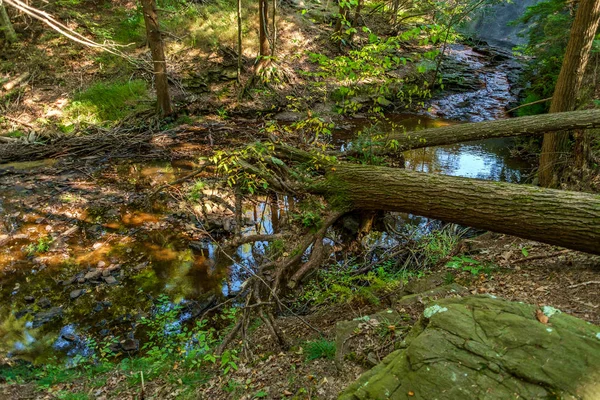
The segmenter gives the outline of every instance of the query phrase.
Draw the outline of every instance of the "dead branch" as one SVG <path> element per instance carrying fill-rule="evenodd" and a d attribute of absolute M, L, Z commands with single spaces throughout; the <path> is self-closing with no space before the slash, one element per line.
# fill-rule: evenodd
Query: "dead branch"
<path fill-rule="evenodd" d="M 325 250 L 326 246 L 323 245 L 324 236 L 318 236 L 314 242 L 313 247 L 309 261 L 303 264 L 294 274 L 290 279 L 287 286 L 291 289 L 294 289 L 307 273 L 316 268 L 320 266 L 327 254 Z"/>
<path fill-rule="evenodd" d="M 585 282 L 577 284 L 575 284 L 568 287 L 571 288 L 575 288 L 583 286 L 585 286 L 589 285 L 596 284 L 600 285 L 600 281 L 587 281 L 589 282 Z"/>
<path fill-rule="evenodd" d="M 550 258 L 564 254 L 568 253 L 571 251 L 567 249 L 565 249 L 557 252 L 528 257 L 523 258 L 513 261 L 512 264 L 516 264 L 530 261 L 543 259 Z"/>

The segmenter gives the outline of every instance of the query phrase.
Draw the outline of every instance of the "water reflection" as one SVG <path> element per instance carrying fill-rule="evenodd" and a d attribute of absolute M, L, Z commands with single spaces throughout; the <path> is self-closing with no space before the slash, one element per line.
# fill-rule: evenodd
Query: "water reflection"
<path fill-rule="evenodd" d="M 514 144 L 514 139 L 492 139 L 434 147 L 428 147 L 404 152 L 406 168 L 414 171 L 439 173 L 447 175 L 515 183 L 523 183 L 528 177 L 527 172 L 533 168 L 527 161 L 513 157 L 510 151 Z M 442 120 L 420 115 L 400 114 L 388 114 L 384 120 L 378 121 L 376 131 L 386 133 L 408 132 L 456 124 L 456 121 Z M 357 136 L 372 128 L 373 122 L 366 119 L 356 119 L 351 124 L 351 129 L 334 131 L 332 142 L 342 150 L 346 149 Z"/>
<path fill-rule="evenodd" d="M 529 162 L 511 157 L 510 151 L 513 141 L 509 139 L 490 139 L 482 141 L 420 149 L 405 152 L 406 168 L 414 171 L 440 173 L 448 175 L 515 183 L 523 183 L 528 177 L 527 171 L 532 168 Z"/>

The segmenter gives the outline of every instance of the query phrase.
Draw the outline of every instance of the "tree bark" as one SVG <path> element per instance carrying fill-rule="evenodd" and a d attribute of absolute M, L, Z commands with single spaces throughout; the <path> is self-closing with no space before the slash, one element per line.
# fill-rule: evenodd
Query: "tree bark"
<path fill-rule="evenodd" d="M 237 77 L 238 83 L 240 83 L 243 60 L 242 36 L 242 0 L 237 0 L 237 26 L 238 30 L 237 34 L 238 38 L 238 47 L 237 45 L 238 54 Z"/>
<path fill-rule="evenodd" d="M 562 66 L 558 78 L 550 108 L 550 113 L 570 111 L 575 109 L 581 84 L 588 61 L 592 44 L 600 22 L 600 0 L 581 0 L 579 4 L 571 30 L 570 36 Z M 565 131 L 545 134 L 543 141 L 538 174 L 540 185 L 547 187 L 552 186 L 557 179 L 557 168 L 562 157 L 569 152 L 569 133 Z"/>
<path fill-rule="evenodd" d="M 600 126 L 600 110 L 585 110 L 560 113 L 529 116 L 500 120 L 461 124 L 404 133 L 391 134 L 387 138 L 388 142 L 397 141 L 397 146 L 390 146 L 385 149 L 378 149 L 379 152 L 389 152 L 393 149 L 400 151 L 418 148 L 437 146 L 484 139 L 542 134 L 551 131 L 557 131 L 594 128 Z"/>
<path fill-rule="evenodd" d="M 272 13 L 272 25 L 271 29 L 272 33 L 271 54 L 271 56 L 275 57 L 276 53 L 277 33 L 276 19 L 277 13 L 277 0 L 273 0 L 272 3 L 273 12 Z"/>
<path fill-rule="evenodd" d="M 324 180 L 314 185 L 310 190 L 315 193 L 325 195 L 331 204 L 352 209 L 408 212 L 427 217 L 512 235 L 595 254 L 600 254 L 600 195 L 548 189 L 527 185 L 521 185 L 415 172 L 385 167 L 355 165 L 342 163 L 331 167 Z"/>
<path fill-rule="evenodd" d="M 16 33 L 9 18 L 8 14 L 4 5 L 0 2 L 0 30 L 4 31 L 5 38 L 9 43 L 13 43 L 17 41 Z"/>
<path fill-rule="evenodd" d="M 267 57 L 270 55 L 270 47 L 268 37 L 268 0 L 259 0 L 259 47 L 260 45 L 259 52 L 260 58 Z"/>
<path fill-rule="evenodd" d="M 164 50 L 164 44 L 160 30 L 156 9 L 156 5 L 155 0 L 141 0 L 146 28 L 147 37 L 152 56 L 155 83 L 157 98 L 157 112 L 162 116 L 169 116 L 173 111 L 169 93 L 166 60 Z"/>

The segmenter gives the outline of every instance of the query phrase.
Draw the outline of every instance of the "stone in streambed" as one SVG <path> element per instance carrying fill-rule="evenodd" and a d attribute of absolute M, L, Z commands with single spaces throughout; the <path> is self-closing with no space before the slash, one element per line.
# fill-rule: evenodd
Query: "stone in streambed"
<path fill-rule="evenodd" d="M 102 270 L 95 268 L 85 274 L 84 279 L 87 280 L 97 280 L 102 274 Z"/>
<path fill-rule="evenodd" d="M 70 292 L 70 299 L 73 300 L 74 300 L 80 297 L 87 292 L 86 291 L 85 289 L 77 289 Z"/>
<path fill-rule="evenodd" d="M 118 283 L 117 279 L 110 275 L 103 278 L 106 283 L 110 285 L 114 285 Z"/>
<path fill-rule="evenodd" d="M 56 319 L 63 317 L 63 311 L 61 307 L 53 307 L 46 311 L 38 312 L 34 317 L 32 324 L 32 328 L 38 328 L 44 324 Z"/>

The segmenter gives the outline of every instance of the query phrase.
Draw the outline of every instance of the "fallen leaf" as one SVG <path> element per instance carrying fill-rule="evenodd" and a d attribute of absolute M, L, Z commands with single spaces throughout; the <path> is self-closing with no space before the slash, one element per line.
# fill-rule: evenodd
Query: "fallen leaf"
<path fill-rule="evenodd" d="M 547 324 L 549 320 L 549 318 L 544 314 L 542 310 L 538 309 L 536 312 L 536 316 L 539 322 L 544 323 L 542 324 Z"/>
<path fill-rule="evenodd" d="M 408 394 L 408 396 L 412 396 L 411 397 L 415 395 L 416 394 L 412 391 L 409 391 Z"/>
<path fill-rule="evenodd" d="M 288 396 L 294 395 L 293 394 L 293 393 L 287 390 L 284 390 L 283 393 L 283 395 Z"/>

